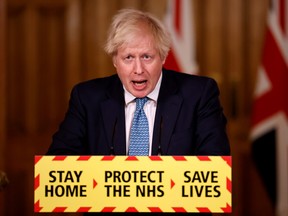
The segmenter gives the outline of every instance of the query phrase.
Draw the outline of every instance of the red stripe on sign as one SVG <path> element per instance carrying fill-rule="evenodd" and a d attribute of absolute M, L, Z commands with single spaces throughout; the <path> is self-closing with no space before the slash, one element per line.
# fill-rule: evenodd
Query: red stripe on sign
<path fill-rule="evenodd" d="M 183 213 L 188 212 L 184 209 L 186 208 L 180 207 L 172 207 L 172 208 L 175 212 L 179 212 Z"/>
<path fill-rule="evenodd" d="M 186 158 L 183 156 L 173 156 L 174 160 L 179 161 L 186 161 Z"/>
<path fill-rule="evenodd" d="M 204 207 L 198 207 L 197 210 L 202 213 L 209 213 L 212 212 L 208 209 L 210 208 Z"/>
<path fill-rule="evenodd" d="M 105 207 L 100 211 L 103 212 L 113 212 L 116 207 Z"/>
<path fill-rule="evenodd" d="M 231 156 L 221 156 L 224 161 L 226 161 L 227 164 L 231 167 L 232 167 L 232 160 Z"/>
<path fill-rule="evenodd" d="M 51 212 L 63 212 L 68 208 L 66 207 L 55 207 L 53 211 Z"/>
<path fill-rule="evenodd" d="M 114 156 L 111 155 L 107 156 L 102 156 L 104 157 L 100 160 L 103 161 L 111 161 L 116 157 Z"/>
<path fill-rule="evenodd" d="M 127 208 L 128 209 L 124 212 L 138 212 L 138 210 L 134 207 L 131 207 Z"/>
<path fill-rule="evenodd" d="M 40 207 L 40 200 L 39 200 L 35 203 L 34 204 L 34 212 L 40 212 L 43 207 Z"/>
<path fill-rule="evenodd" d="M 126 161 L 138 161 L 138 158 L 135 156 L 127 156 Z"/>
<path fill-rule="evenodd" d="M 226 207 L 220 208 L 224 211 L 223 212 L 227 213 L 231 213 L 232 211 L 232 210 L 231 206 L 227 203 L 226 202 Z"/>
<path fill-rule="evenodd" d="M 36 165 L 38 162 L 43 156 L 35 156 L 34 159 L 34 164 Z"/>
<path fill-rule="evenodd" d="M 40 174 L 38 174 L 34 179 L 34 190 L 35 190 L 39 187 L 40 183 Z"/>
<path fill-rule="evenodd" d="M 209 157 L 210 156 L 197 156 L 197 158 L 201 161 L 211 161 Z"/>
<path fill-rule="evenodd" d="M 150 160 L 155 161 L 162 161 L 162 160 L 161 156 L 149 156 Z"/>
<path fill-rule="evenodd" d="M 228 178 L 226 178 L 226 188 L 231 194 L 232 190 L 232 183 L 230 179 Z"/>
<path fill-rule="evenodd" d="M 81 207 L 76 211 L 79 212 L 90 212 L 88 211 L 92 208 L 90 207 Z"/>
<path fill-rule="evenodd" d="M 87 161 L 92 157 L 90 156 L 79 156 L 77 160 L 78 161 Z"/>
<path fill-rule="evenodd" d="M 53 159 L 53 161 L 64 161 L 65 160 L 67 156 L 55 156 Z"/>
<path fill-rule="evenodd" d="M 151 211 L 149 212 L 162 212 L 162 210 L 158 207 L 149 207 L 147 208 Z"/>

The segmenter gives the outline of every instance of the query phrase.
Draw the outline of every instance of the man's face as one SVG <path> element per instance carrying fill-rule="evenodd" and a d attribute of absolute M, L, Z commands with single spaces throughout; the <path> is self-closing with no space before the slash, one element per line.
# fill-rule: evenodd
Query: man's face
<path fill-rule="evenodd" d="M 164 62 L 160 57 L 158 50 L 157 51 L 155 47 L 153 38 L 151 34 L 144 28 L 141 32 L 135 33 L 133 39 L 123 45 L 117 50 L 117 54 L 113 58 L 113 62 L 121 81 L 125 87 L 130 93 L 136 97 L 141 98 L 146 96 L 153 91 L 156 85 L 161 73 Z"/>

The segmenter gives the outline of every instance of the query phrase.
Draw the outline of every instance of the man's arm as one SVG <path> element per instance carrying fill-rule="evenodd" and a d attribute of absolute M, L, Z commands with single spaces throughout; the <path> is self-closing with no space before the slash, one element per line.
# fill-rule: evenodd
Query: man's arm
<path fill-rule="evenodd" d="M 216 83 L 213 79 L 209 79 L 203 90 L 197 112 L 197 126 L 196 128 L 197 142 L 195 150 L 196 155 L 230 155 L 230 147 L 228 139 L 226 132 L 226 126 L 227 120 L 223 113 L 223 109 L 220 103 L 219 96 L 219 91 L 218 87 Z"/>

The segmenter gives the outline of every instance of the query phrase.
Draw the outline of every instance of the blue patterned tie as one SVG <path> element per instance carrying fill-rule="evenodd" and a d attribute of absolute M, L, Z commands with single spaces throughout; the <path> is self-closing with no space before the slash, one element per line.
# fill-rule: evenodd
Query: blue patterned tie
<path fill-rule="evenodd" d="M 130 138 L 129 155 L 134 156 L 148 156 L 149 154 L 149 130 L 148 121 L 145 113 L 143 108 L 145 104 L 148 100 L 147 96 L 143 98 L 136 98 L 136 111 L 135 111 L 133 120 L 130 134 Z"/>

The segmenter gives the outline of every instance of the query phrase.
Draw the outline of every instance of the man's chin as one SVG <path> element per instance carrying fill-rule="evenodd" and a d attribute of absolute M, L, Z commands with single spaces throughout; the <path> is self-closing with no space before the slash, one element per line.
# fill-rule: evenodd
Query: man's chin
<path fill-rule="evenodd" d="M 137 98 L 142 98 L 147 96 L 149 94 L 145 91 L 133 91 L 132 94 L 134 96 Z"/>

